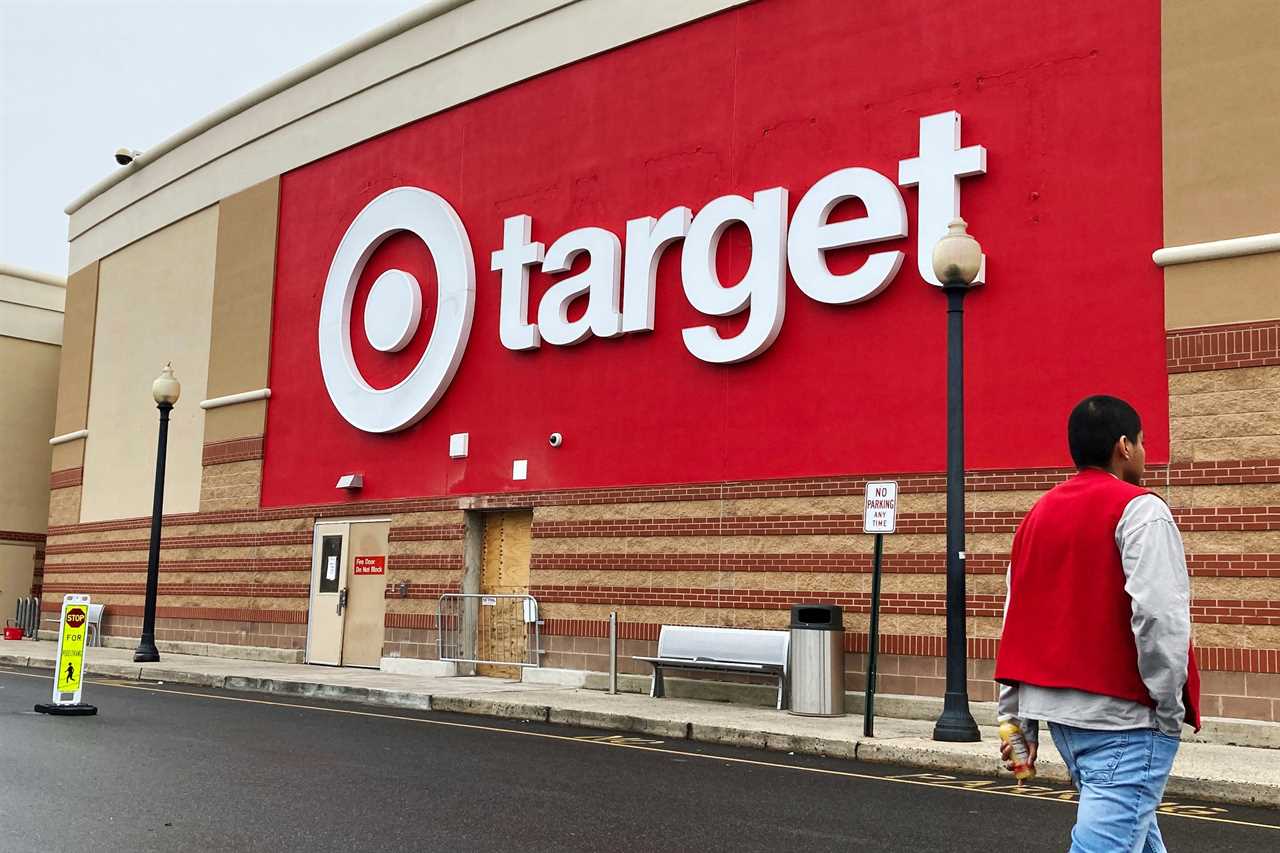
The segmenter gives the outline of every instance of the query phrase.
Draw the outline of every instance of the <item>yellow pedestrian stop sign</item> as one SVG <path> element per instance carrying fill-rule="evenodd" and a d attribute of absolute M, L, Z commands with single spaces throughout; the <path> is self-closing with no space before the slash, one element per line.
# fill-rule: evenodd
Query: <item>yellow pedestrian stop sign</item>
<path fill-rule="evenodd" d="M 98 712 L 95 706 L 81 702 L 84 677 L 86 640 L 89 624 L 90 596 L 82 594 L 67 594 L 64 598 L 58 624 L 58 645 L 53 690 L 52 703 L 35 704 L 35 710 L 40 713 L 68 716 L 93 716 Z"/>
<path fill-rule="evenodd" d="M 61 615 L 55 684 L 53 699 L 55 704 L 66 704 L 62 697 L 66 694 L 74 694 L 69 704 L 78 704 L 81 697 L 90 596 L 69 594 L 64 599 Z"/>
<path fill-rule="evenodd" d="M 61 633 L 58 639 L 58 687 L 56 693 L 73 693 L 77 695 L 71 702 L 79 702 L 84 666 L 84 635 L 88 634 L 88 596 L 68 596 L 63 603 L 63 620 L 61 620 Z M 84 602 L 73 602 L 71 598 L 83 598 Z M 54 701 L 58 701 L 59 697 L 55 694 Z"/>

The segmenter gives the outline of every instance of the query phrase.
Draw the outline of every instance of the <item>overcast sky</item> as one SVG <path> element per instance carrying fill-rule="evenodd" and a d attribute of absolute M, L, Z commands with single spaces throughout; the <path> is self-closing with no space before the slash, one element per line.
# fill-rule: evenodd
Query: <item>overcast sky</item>
<path fill-rule="evenodd" d="M 234 99 L 337 46 L 421 4 L 421 0 L 134 0 L 0 0 L 0 262 L 61 275 L 67 273 L 67 203 L 116 168 L 113 152 L 123 146 L 144 150 Z"/>

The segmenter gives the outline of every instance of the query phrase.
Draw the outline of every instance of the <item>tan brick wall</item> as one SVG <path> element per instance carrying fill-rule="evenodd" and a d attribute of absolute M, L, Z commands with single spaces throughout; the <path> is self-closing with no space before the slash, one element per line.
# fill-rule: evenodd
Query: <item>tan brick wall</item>
<path fill-rule="evenodd" d="M 258 506 L 260 498 L 262 460 L 248 460 L 216 465 L 205 465 L 201 481 L 200 512 L 211 512 L 238 509 L 253 509 Z"/>

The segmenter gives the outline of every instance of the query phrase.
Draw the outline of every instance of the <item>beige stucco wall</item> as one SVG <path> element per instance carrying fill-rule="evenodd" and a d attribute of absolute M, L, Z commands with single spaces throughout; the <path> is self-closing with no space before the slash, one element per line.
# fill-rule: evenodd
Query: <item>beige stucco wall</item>
<path fill-rule="evenodd" d="M 212 314 L 208 395 L 213 398 L 266 388 L 268 379 L 280 179 L 274 178 L 220 201 L 216 267 Z M 262 435 L 265 429 L 266 400 L 211 409 L 206 414 L 205 442 L 215 442 Z"/>
<path fill-rule="evenodd" d="M 1280 112 L 1262 96 L 1280 87 L 1280 51 L 1275 50 L 1275 33 L 1280 32 L 1280 4 L 1270 0 L 1164 0 L 1162 8 L 1162 82 L 1165 246 L 1174 246 L 1280 231 L 1280 169 L 1276 168 L 1277 141 L 1280 137 Z M 1280 308 L 1280 253 L 1166 267 L 1166 327 L 1171 329 L 1279 318 Z"/>
<path fill-rule="evenodd" d="M 48 442 L 54 427 L 60 348 L 55 345 L 0 335 L 0 365 L 4 366 L 0 386 L 0 531 L 43 532 L 46 528 L 48 510 L 49 478 L 52 450 Z"/>
<path fill-rule="evenodd" d="M 34 544 L 0 543 L 0 616 L 5 619 L 13 618 L 16 611 L 17 599 L 30 594 L 36 548 Z"/>
<path fill-rule="evenodd" d="M 182 220 L 100 261 L 99 274 L 81 513 L 82 522 L 149 515 L 151 508 L 158 414 L 149 388 L 166 361 L 171 361 L 182 386 L 182 397 L 174 410 L 170 426 L 164 512 L 196 512 L 199 503 L 204 414 L 198 403 L 205 398 L 209 362 L 210 326 L 218 220 L 216 205 Z"/>

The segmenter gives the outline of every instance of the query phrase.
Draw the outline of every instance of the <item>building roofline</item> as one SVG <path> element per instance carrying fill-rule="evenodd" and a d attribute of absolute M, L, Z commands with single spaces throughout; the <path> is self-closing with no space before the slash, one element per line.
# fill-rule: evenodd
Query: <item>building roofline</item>
<path fill-rule="evenodd" d="M 421 24 L 466 4 L 471 0 L 430 0 L 420 8 L 410 11 L 377 28 L 351 40 L 228 104 L 148 149 L 131 162 L 100 180 L 68 204 L 64 211 L 68 215 L 73 214 L 92 200 L 154 161 L 219 124 L 288 89 L 376 45 L 389 40 Z"/>
<path fill-rule="evenodd" d="M 18 266 L 0 262 L 0 275 L 8 276 L 48 285 L 65 288 L 67 283 L 65 278 L 42 272 L 26 269 Z"/>

